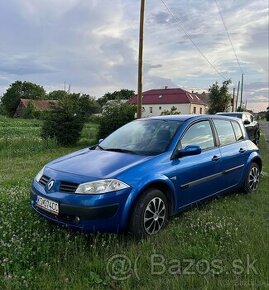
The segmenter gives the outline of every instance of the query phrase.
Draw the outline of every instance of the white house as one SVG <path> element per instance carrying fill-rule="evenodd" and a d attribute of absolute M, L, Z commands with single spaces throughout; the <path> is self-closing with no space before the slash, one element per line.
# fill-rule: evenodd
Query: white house
<path fill-rule="evenodd" d="M 148 117 L 161 115 L 162 112 L 166 110 L 170 111 L 172 107 L 176 107 L 178 112 L 182 114 L 205 114 L 207 105 L 199 96 L 198 94 L 184 90 L 180 88 L 169 88 L 165 87 L 164 89 L 154 89 L 144 92 L 142 98 L 142 117 Z M 137 104 L 137 94 L 130 99 L 129 104 Z"/>

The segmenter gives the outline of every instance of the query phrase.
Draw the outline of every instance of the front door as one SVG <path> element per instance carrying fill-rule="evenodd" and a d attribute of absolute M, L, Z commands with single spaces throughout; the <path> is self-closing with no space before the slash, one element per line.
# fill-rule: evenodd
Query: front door
<path fill-rule="evenodd" d="M 179 143 L 179 149 L 183 149 L 189 145 L 197 145 L 201 147 L 202 151 L 199 155 L 182 157 L 172 161 L 172 165 L 176 179 L 175 184 L 177 189 L 178 199 L 178 208 L 184 207 L 192 203 L 203 199 L 221 190 L 219 182 L 221 175 L 221 168 L 220 164 L 222 160 L 220 151 L 216 144 L 212 131 L 212 127 L 209 120 L 203 120 L 195 123 L 189 127 Z"/>

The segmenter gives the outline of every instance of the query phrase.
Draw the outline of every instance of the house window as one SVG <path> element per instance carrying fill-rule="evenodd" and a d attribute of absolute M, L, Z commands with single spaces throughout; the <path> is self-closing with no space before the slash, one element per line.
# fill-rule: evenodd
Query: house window
<path fill-rule="evenodd" d="M 200 108 L 200 114 L 202 114 L 202 108 Z"/>
<path fill-rule="evenodd" d="M 196 107 L 193 107 L 193 113 L 196 114 Z"/>
<path fill-rule="evenodd" d="M 154 112 L 153 111 L 153 107 L 149 107 L 150 113 Z"/>
<path fill-rule="evenodd" d="M 163 109 L 161 108 L 163 107 L 159 106 L 159 110 Z"/>

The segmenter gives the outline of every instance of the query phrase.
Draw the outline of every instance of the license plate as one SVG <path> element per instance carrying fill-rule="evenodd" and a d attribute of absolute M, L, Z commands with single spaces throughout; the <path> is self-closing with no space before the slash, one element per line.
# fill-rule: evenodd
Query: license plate
<path fill-rule="evenodd" d="M 38 207 L 54 214 L 58 215 L 59 213 L 59 205 L 58 203 L 42 197 L 41 196 L 37 196 L 36 205 Z"/>

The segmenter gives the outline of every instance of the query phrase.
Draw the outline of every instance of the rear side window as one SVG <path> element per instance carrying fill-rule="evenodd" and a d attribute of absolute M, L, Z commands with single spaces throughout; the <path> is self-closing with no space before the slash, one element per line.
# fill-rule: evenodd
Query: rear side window
<path fill-rule="evenodd" d="M 211 128 L 209 121 L 202 121 L 197 123 L 196 123 L 190 127 L 183 137 L 181 141 L 181 145 L 183 149 L 187 146 L 190 145 L 195 145 L 200 146 L 202 150 L 208 149 L 214 147 L 214 140 Z"/>
<path fill-rule="evenodd" d="M 226 120 L 214 120 L 214 123 L 219 137 L 220 143 L 222 146 L 230 144 L 236 142 L 235 136 L 231 122 Z"/>
<path fill-rule="evenodd" d="M 234 130 L 235 136 L 237 141 L 243 140 L 244 138 L 243 133 L 241 127 L 238 122 L 232 121 L 232 125 Z"/>

